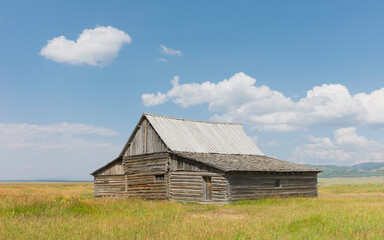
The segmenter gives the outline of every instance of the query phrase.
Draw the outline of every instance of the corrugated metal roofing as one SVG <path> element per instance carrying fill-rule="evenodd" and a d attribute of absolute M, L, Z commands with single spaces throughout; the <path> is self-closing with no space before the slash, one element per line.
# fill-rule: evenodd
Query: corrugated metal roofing
<path fill-rule="evenodd" d="M 168 148 L 172 151 L 184 152 L 201 153 L 237 154 L 260 155 L 264 155 L 260 150 L 244 132 L 241 124 L 234 123 L 209 122 L 174 118 L 165 116 L 143 113 Z"/>
<path fill-rule="evenodd" d="M 197 153 L 183 152 L 175 152 L 175 154 L 181 157 L 194 160 L 227 172 L 232 171 L 247 171 L 270 172 L 321 172 L 320 170 L 313 168 L 277 159 L 265 156 L 255 155 L 244 155 L 222 154 Z"/>

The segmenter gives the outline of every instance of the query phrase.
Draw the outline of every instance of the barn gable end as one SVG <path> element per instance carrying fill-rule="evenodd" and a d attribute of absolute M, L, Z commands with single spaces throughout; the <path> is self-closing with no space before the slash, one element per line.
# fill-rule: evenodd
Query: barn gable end
<path fill-rule="evenodd" d="M 163 142 L 152 126 L 144 116 L 143 116 L 133 133 L 124 150 L 123 156 L 125 156 L 147 154 L 158 152 L 164 152 L 168 150 Z"/>

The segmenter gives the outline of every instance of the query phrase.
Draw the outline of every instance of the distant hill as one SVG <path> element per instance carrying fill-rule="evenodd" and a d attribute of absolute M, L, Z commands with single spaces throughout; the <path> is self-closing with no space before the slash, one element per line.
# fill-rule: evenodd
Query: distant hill
<path fill-rule="evenodd" d="M 317 176 L 324 178 L 339 177 L 365 177 L 380 176 L 384 176 L 384 162 L 366 162 L 368 163 L 363 163 L 351 166 L 347 166 L 325 165 L 305 165 L 307 166 L 319 169 L 324 171 Z"/>

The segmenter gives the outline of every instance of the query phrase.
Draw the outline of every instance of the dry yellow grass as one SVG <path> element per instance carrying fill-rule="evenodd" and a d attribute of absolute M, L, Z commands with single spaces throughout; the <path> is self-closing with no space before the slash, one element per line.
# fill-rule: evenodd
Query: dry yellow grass
<path fill-rule="evenodd" d="M 35 183 L 23 184 L 0 184 L 0 239 L 163 239 L 382 239 L 384 235 L 384 184 L 344 185 L 332 185 L 320 188 L 320 198 L 267 199 L 256 201 L 241 202 L 219 206 L 215 205 L 186 204 L 182 203 L 162 201 L 146 201 L 138 199 L 95 199 L 92 195 L 92 184 L 63 183 L 59 184 L 39 184 Z"/>

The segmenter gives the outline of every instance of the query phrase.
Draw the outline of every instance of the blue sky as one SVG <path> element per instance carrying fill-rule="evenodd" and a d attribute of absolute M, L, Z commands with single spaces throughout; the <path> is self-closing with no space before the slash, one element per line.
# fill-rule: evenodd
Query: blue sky
<path fill-rule="evenodd" d="M 366 161 L 384 161 L 384 56 L 383 1 L 377 1 L 244 1 L 238 2 L 208 1 L 145 1 L 116 1 L 112 2 L 94 1 L 90 4 L 73 1 L 2 1 L 0 8 L 0 179 L 74 178 L 89 179 L 88 173 L 117 156 L 143 112 L 148 112 L 193 119 L 243 122 L 245 131 L 257 144 L 266 155 L 301 163 L 349 165 Z"/>

